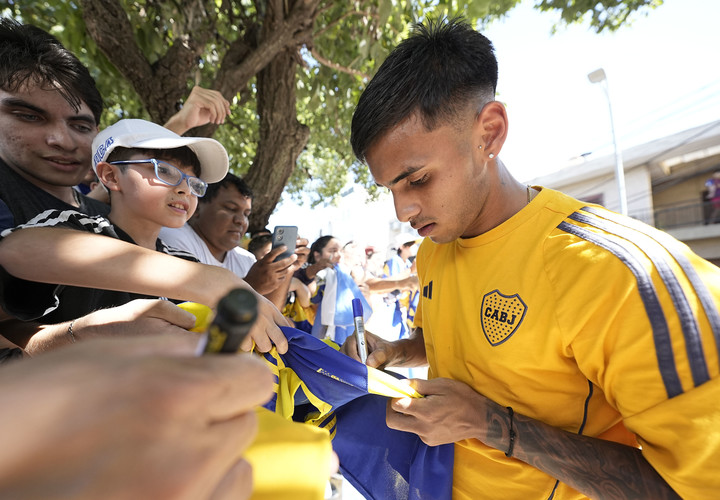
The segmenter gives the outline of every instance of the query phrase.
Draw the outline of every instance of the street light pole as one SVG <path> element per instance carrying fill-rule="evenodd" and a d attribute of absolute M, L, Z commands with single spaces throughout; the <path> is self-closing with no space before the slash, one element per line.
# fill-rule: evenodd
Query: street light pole
<path fill-rule="evenodd" d="M 611 101 L 609 93 L 607 77 L 603 69 L 601 68 L 588 74 L 588 78 L 591 83 L 600 83 L 607 99 L 609 111 L 612 136 L 615 154 L 616 178 L 618 193 L 620 201 L 620 212 L 624 215 L 628 215 L 627 201 L 624 174 L 624 169 L 621 152 L 618 146 L 615 130 Z"/>

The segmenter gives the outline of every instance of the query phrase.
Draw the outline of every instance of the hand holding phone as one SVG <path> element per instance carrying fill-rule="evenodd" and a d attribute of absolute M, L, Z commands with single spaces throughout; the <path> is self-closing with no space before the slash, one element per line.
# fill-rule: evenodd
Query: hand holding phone
<path fill-rule="evenodd" d="M 298 230 L 297 226 L 275 226 L 272 237 L 272 247 L 273 249 L 284 244 L 287 247 L 285 251 L 278 255 L 274 260 L 275 261 L 281 260 L 291 256 L 295 251 Z"/>

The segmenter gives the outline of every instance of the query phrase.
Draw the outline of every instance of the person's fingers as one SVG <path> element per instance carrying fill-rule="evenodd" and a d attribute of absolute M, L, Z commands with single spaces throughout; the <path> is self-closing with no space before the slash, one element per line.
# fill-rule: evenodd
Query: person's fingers
<path fill-rule="evenodd" d="M 257 324 L 260 322 L 257 322 L 252 328 L 249 335 L 241 344 L 241 349 L 247 351 L 251 349 L 254 341 L 254 349 L 259 352 L 263 353 L 268 352 L 272 349 L 272 343 L 269 335 L 266 330 L 266 325 L 263 321 L 263 324 Z"/>
<path fill-rule="evenodd" d="M 256 406 L 265 403 L 272 393 L 273 381 L 272 374 L 263 361 L 248 354 L 241 353 L 236 355 L 207 355 L 184 360 L 183 372 L 176 376 L 179 389 L 189 410 L 198 414 L 209 423 L 238 418 L 242 414 Z"/>
<path fill-rule="evenodd" d="M 136 357 L 154 355 L 161 355 L 170 357 L 185 356 L 194 356 L 199 340 L 199 335 L 186 335 L 164 334 L 162 335 L 148 335 L 133 337 L 111 338 L 96 338 L 81 347 L 87 351 L 87 355 L 91 357 L 96 354 L 100 357 L 106 352 L 110 352 L 114 356 L 123 355 L 131 357 Z"/>
<path fill-rule="evenodd" d="M 372 351 L 368 356 L 366 363 L 369 366 L 380 369 L 385 367 L 388 362 L 388 352 L 383 348 L 379 348 L 379 349 Z"/>
<path fill-rule="evenodd" d="M 245 459 L 240 459 L 233 464 L 221 480 L 210 497 L 211 500 L 242 500 L 250 498 L 253 488 L 253 477 L 251 465 Z"/>
<path fill-rule="evenodd" d="M 168 321 L 168 322 L 186 329 L 187 330 L 191 329 L 195 324 L 196 317 L 191 313 L 166 300 L 160 300 L 156 301 L 153 301 L 148 312 L 148 316 L 154 317 Z"/>
<path fill-rule="evenodd" d="M 357 341 L 354 335 L 350 335 L 345 341 L 341 347 L 341 352 L 353 359 L 358 360 L 356 361 L 361 361 L 357 348 Z"/>
<path fill-rule="evenodd" d="M 405 413 L 399 412 L 395 409 L 398 399 L 389 399 L 386 408 L 386 423 L 389 428 L 407 432 L 412 432 L 414 428 L 413 424 L 415 421 L 415 416 Z M 401 398 L 404 399 L 411 399 L 409 398 Z"/>
<path fill-rule="evenodd" d="M 280 245 L 274 248 L 273 248 L 261 259 L 262 261 L 271 262 L 279 255 L 287 249 L 286 245 Z"/>
<path fill-rule="evenodd" d="M 290 256 L 273 263 L 273 267 L 276 272 L 283 272 L 293 264 L 295 263 L 298 258 L 296 254 L 291 254 Z"/>
<path fill-rule="evenodd" d="M 414 389 L 421 394 L 426 395 L 438 394 L 438 393 L 442 392 L 443 385 L 441 381 L 443 379 L 436 379 L 432 382 L 422 379 L 406 379 L 405 381 Z"/>
<path fill-rule="evenodd" d="M 283 333 L 279 328 L 277 328 L 270 332 L 272 342 L 273 342 L 276 347 L 279 354 L 284 354 L 288 351 L 289 345 L 287 339 Z"/>

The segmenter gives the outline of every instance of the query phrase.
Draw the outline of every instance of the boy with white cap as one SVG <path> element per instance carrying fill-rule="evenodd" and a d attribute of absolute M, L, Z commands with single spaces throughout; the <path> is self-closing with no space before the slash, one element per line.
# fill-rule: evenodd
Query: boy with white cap
<path fill-rule="evenodd" d="M 191 254 L 165 246 L 158 237 L 161 227 L 181 227 L 196 209 L 199 197 L 205 194 L 208 182 L 217 182 L 226 175 L 228 168 L 228 156 L 222 145 L 213 139 L 197 137 L 182 137 L 159 125 L 143 120 L 121 120 L 98 134 L 93 142 L 93 167 L 100 181 L 110 193 L 111 209 L 107 217 L 86 215 L 75 210 L 47 210 L 17 228 L 3 232 L 3 238 L 18 228 L 60 227 L 106 235 L 150 249 L 196 261 Z M 16 293 L 18 309 L 10 311 L 21 317 L 42 317 L 42 322 L 53 323 L 71 320 L 98 309 L 122 305 L 140 296 L 130 293 L 78 287 L 46 287 L 39 300 L 33 300 L 31 308 L 27 311 L 27 293 Z M 13 290 L 37 290 L 37 283 L 16 281 Z M 9 294 L 5 293 L 5 301 L 11 301 Z"/>

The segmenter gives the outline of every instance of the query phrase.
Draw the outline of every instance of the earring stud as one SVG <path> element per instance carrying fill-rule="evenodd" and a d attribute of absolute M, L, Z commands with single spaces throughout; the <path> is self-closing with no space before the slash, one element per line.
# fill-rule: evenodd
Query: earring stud
<path fill-rule="evenodd" d="M 489 159 L 492 159 L 496 156 L 492 153 L 491 153 L 488 155 Z"/>

